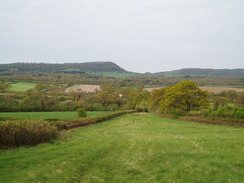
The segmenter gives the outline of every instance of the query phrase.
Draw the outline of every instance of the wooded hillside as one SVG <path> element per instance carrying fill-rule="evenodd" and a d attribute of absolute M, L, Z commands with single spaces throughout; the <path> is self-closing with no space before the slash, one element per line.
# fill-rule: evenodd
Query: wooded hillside
<path fill-rule="evenodd" d="M 83 63 L 68 63 L 60 64 L 40 63 L 22 63 L 4 64 L 0 64 L 0 72 L 4 73 L 9 72 L 13 73 L 34 72 L 45 72 L 52 73 L 57 72 L 74 73 L 95 72 L 107 72 L 122 71 L 126 71 L 116 64 L 112 62 L 85 62 Z"/>
<path fill-rule="evenodd" d="M 216 76 L 244 76 L 244 69 L 210 69 L 192 68 L 185 68 L 183 69 L 171 71 L 161 72 L 155 74 L 162 75 L 166 75 L 185 76 L 185 75 L 192 76 L 207 76 L 211 75 Z"/>

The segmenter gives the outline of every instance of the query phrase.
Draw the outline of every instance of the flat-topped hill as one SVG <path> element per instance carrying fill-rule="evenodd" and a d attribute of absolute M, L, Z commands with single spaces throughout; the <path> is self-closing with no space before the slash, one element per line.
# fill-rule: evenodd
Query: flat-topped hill
<path fill-rule="evenodd" d="M 61 64 L 55 63 L 56 64 L 46 63 L 20 63 L 4 64 L 0 64 L 0 72 L 20 72 L 18 73 L 27 72 L 46 72 L 51 73 L 55 72 L 76 73 L 97 72 L 125 72 L 125 70 L 116 64 L 112 62 L 86 62 L 82 63 L 65 63 Z"/>

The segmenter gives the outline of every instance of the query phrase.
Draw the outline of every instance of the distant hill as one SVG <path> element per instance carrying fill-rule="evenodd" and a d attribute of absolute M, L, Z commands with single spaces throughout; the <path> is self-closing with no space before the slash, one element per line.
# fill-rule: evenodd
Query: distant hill
<path fill-rule="evenodd" d="M 86 62 L 82 63 L 68 63 L 60 64 L 40 63 L 20 63 L 4 64 L 0 64 L 0 73 L 12 72 L 16 73 L 31 72 L 44 72 L 53 73 L 57 72 L 72 73 L 79 73 L 81 74 L 89 72 L 124 72 L 126 71 L 116 64 L 112 62 Z"/>
<path fill-rule="evenodd" d="M 191 68 L 185 68 L 183 69 L 170 71 L 154 73 L 157 75 L 174 76 L 244 76 L 244 69 L 209 69 Z"/>

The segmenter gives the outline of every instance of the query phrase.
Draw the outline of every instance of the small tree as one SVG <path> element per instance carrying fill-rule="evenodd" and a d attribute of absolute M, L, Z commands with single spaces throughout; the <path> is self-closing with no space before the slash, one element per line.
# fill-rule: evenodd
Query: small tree
<path fill-rule="evenodd" d="M 86 113 L 85 109 L 80 108 L 78 109 L 77 110 L 79 118 L 80 117 L 87 117 L 87 111 Z"/>
<path fill-rule="evenodd" d="M 244 92 L 242 92 L 237 98 L 235 102 L 236 105 L 242 107 L 244 107 Z"/>
<path fill-rule="evenodd" d="M 8 89 L 12 86 L 8 83 L 6 82 L 1 82 L 0 85 L 0 91 L 5 91 L 10 90 Z"/>
<path fill-rule="evenodd" d="M 38 83 L 37 83 L 34 88 L 36 90 L 39 92 L 45 91 L 49 90 L 50 86 L 49 85 L 42 82 Z"/>
<path fill-rule="evenodd" d="M 213 100 L 213 110 L 217 110 L 219 106 L 223 106 L 222 107 L 227 105 L 227 104 L 229 101 L 229 99 L 225 97 L 224 97 L 216 96 L 218 97 L 214 97 Z"/>

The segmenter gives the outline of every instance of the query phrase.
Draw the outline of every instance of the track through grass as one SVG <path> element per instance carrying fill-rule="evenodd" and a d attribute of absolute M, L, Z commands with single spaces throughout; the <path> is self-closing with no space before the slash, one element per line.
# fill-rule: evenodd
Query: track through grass
<path fill-rule="evenodd" d="M 26 147 L 8 151 L 0 151 L 0 181 L 5 183 L 10 182 L 83 182 L 112 182 L 116 183 L 129 182 L 148 182 L 152 183 L 165 182 L 215 182 L 219 183 L 236 182 L 242 182 L 244 178 L 244 132 L 242 128 L 207 125 L 166 119 L 162 119 L 157 116 L 152 114 L 140 115 L 133 115 L 129 114 L 102 123 L 66 132 L 63 137 L 49 144 L 43 144 L 36 147 Z"/>

